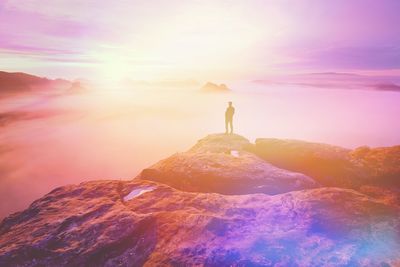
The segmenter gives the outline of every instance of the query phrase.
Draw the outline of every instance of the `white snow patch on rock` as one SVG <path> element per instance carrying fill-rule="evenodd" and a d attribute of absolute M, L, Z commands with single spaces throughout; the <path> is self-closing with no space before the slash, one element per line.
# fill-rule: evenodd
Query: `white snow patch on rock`
<path fill-rule="evenodd" d="M 239 157 L 239 151 L 237 150 L 231 150 L 230 154 L 235 157 Z"/>
<path fill-rule="evenodd" d="M 127 195 L 123 198 L 124 201 L 128 201 L 145 193 L 152 191 L 157 187 L 153 186 L 145 186 L 147 187 L 142 187 L 134 189 Z"/>

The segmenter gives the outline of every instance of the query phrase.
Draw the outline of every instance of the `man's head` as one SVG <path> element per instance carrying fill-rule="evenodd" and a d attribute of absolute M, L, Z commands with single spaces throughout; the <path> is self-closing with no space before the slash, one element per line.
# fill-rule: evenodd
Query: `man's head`
<path fill-rule="evenodd" d="M 228 102 L 229 106 L 232 106 L 232 102 L 230 101 Z"/>

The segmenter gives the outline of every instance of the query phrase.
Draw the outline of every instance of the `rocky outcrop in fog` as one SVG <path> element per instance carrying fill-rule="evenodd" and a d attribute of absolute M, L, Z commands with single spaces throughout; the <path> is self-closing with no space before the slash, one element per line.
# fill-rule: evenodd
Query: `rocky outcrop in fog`
<path fill-rule="evenodd" d="M 366 149 L 362 148 L 352 151 L 327 145 L 274 139 L 258 140 L 255 145 L 239 135 L 211 135 L 202 139 L 188 151 L 174 155 L 153 165 L 131 181 L 109 180 L 87 182 L 58 188 L 34 202 L 24 211 L 10 215 L 0 223 L 0 266 L 396 266 L 400 264 L 400 205 L 395 193 L 398 187 L 377 183 L 354 188 L 345 188 L 349 184 L 341 182 L 361 177 L 352 178 L 350 174 L 368 166 L 378 174 L 396 174 L 397 168 L 393 165 L 399 153 L 397 148 Z M 327 186 L 329 176 L 335 187 Z M 300 169 L 308 174 L 299 173 Z"/>
<path fill-rule="evenodd" d="M 214 83 L 208 82 L 200 89 L 203 92 L 229 92 L 230 90 L 225 84 L 221 84 L 219 85 Z"/>
<path fill-rule="evenodd" d="M 258 193 L 275 194 L 304 189 L 317 187 L 317 183 L 311 178 L 303 174 L 289 171 L 278 168 L 245 150 L 252 145 L 248 140 L 238 135 L 230 135 L 219 134 L 208 136 L 200 141 L 192 148 L 186 152 L 173 155 L 142 171 L 138 178 L 148 180 L 160 182 L 181 190 L 195 192 L 212 192 L 224 194 L 245 194 Z"/>
<path fill-rule="evenodd" d="M 389 188 L 396 189 L 400 189 L 400 146 L 377 148 L 362 147 L 352 150 L 325 144 L 313 143 L 295 140 L 285 140 L 268 138 L 256 139 L 255 146 L 251 148 L 253 152 L 267 161 L 275 165 L 288 170 L 302 172 L 312 177 L 318 182 L 326 186 L 334 186 L 358 189 L 362 186 L 368 185 L 377 186 L 383 186 Z"/>

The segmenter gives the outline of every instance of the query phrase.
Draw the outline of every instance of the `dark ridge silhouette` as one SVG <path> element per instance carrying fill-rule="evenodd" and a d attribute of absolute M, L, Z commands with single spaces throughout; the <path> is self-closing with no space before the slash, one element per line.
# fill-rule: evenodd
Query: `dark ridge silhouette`
<path fill-rule="evenodd" d="M 53 80 L 24 73 L 18 72 L 12 73 L 8 72 L 0 71 L 0 97 L 6 95 L 11 94 L 15 94 L 27 92 L 31 92 L 50 89 L 61 90 L 70 88 L 72 84 L 71 82 L 63 79 L 57 79 Z"/>

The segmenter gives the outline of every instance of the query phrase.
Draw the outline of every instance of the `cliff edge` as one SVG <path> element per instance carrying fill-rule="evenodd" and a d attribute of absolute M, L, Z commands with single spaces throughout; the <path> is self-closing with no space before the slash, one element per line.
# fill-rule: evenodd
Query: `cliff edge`
<path fill-rule="evenodd" d="M 26 210 L 8 216 L 0 223 L 0 266 L 398 266 L 400 262 L 400 208 L 395 185 L 386 181 L 378 183 L 377 175 L 394 178 L 398 169 L 392 166 L 398 157 L 397 147 L 374 150 L 348 150 L 327 145 L 288 140 L 258 140 L 254 145 L 242 136 L 217 134 L 204 137 L 188 151 L 176 154 L 155 164 L 130 181 L 106 180 L 88 182 L 58 188 L 32 203 Z M 349 175 L 366 169 L 367 165 L 375 171 L 371 179 Z M 329 177 L 339 181 L 333 186 L 329 185 Z M 359 178 L 371 183 L 361 187 Z M 330 162 L 331 168 L 326 168 L 320 162 Z M 336 174 L 335 167 L 342 168 Z M 314 161 L 319 164 L 305 164 Z"/>

